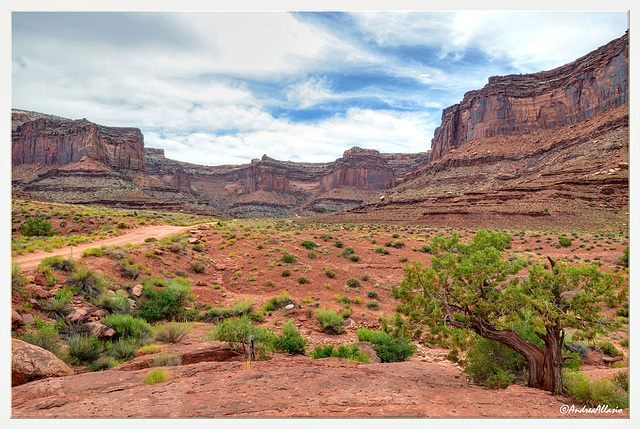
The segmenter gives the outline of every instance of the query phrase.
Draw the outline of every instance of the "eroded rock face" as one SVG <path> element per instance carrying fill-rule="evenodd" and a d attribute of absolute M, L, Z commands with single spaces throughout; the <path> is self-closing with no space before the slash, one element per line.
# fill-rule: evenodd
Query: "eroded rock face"
<path fill-rule="evenodd" d="M 34 380 L 51 377 L 60 377 L 73 375 L 74 371 L 66 364 L 49 351 L 17 339 L 12 339 L 12 376 L 11 378 L 12 386 L 18 386 Z"/>
<path fill-rule="evenodd" d="M 441 126 L 436 129 L 432 144 L 432 160 L 440 159 L 447 153 L 473 139 L 494 137 L 500 135 L 534 134 L 543 129 L 581 122 L 599 113 L 625 104 L 629 101 L 628 82 L 629 74 L 628 34 L 571 63 L 552 70 L 532 74 L 491 77 L 484 88 L 466 93 L 461 103 L 449 107 L 443 111 Z"/>
<path fill-rule="evenodd" d="M 12 134 L 12 165 L 27 164 L 64 165 L 79 161 L 84 157 L 96 160 L 114 169 L 139 171 L 145 172 L 144 155 L 144 146 L 142 133 L 136 128 L 121 128 L 101 126 L 90 122 L 85 119 L 79 120 L 70 120 L 45 116 L 41 116 L 33 120 L 22 122 Z M 15 113 L 20 121 L 24 121 L 29 116 L 19 111 Z"/>

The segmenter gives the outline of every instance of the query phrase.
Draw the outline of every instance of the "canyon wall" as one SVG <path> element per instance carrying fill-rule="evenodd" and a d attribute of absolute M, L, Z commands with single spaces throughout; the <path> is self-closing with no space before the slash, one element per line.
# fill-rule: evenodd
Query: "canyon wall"
<path fill-rule="evenodd" d="M 90 122 L 85 119 L 79 120 L 72 120 L 44 115 L 36 116 L 33 120 L 29 120 L 29 112 L 21 111 L 14 111 L 12 123 L 16 127 L 12 134 L 12 165 L 31 164 L 53 165 L 60 166 L 80 161 L 85 157 L 102 163 L 114 169 L 145 172 L 144 155 L 144 146 L 142 133 L 136 128 L 122 128 L 101 126 Z"/>
<path fill-rule="evenodd" d="M 441 126 L 436 129 L 432 142 L 431 159 L 436 160 L 458 147 L 473 139 L 494 137 L 500 135 L 534 134 L 543 129 L 581 122 L 599 113 L 625 104 L 629 101 L 628 82 L 629 78 L 628 33 L 621 37 L 571 63 L 552 70 L 532 74 L 491 77 L 484 88 L 466 93 L 461 103 L 446 108 L 443 112 Z"/>

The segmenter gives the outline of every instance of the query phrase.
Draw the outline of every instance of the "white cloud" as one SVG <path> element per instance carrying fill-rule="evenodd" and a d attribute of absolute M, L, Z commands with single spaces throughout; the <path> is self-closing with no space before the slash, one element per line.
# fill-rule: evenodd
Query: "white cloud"
<path fill-rule="evenodd" d="M 286 97 L 288 101 L 292 102 L 300 108 L 305 109 L 328 100 L 336 98 L 332 92 L 328 87 L 328 83 L 326 78 L 320 78 L 312 77 L 306 80 L 298 82 L 290 86 L 287 92 Z"/>

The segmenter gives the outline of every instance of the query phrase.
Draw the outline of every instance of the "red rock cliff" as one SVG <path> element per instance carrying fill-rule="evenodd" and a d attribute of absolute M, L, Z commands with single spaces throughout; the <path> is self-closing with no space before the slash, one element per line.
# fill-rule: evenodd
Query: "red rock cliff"
<path fill-rule="evenodd" d="M 112 168 L 145 172 L 143 135 L 138 128 L 122 128 L 101 126 L 85 120 L 73 120 L 51 117 L 44 115 L 33 120 L 20 123 L 12 133 L 12 165 L 28 164 L 63 165 L 76 162 L 85 157 L 96 160 Z M 13 111 L 16 117 L 24 116 L 20 111 Z"/>
<path fill-rule="evenodd" d="M 498 135 L 532 134 L 539 130 L 583 121 L 600 112 L 614 108 L 629 101 L 628 84 L 629 71 L 628 54 L 628 32 L 622 37 L 571 63 L 552 70 L 532 74 L 491 77 L 483 89 L 466 93 L 461 103 L 446 108 L 443 112 L 441 126 L 436 129 L 432 143 L 431 160 L 439 159 L 451 150 L 473 139 L 491 137 Z"/>

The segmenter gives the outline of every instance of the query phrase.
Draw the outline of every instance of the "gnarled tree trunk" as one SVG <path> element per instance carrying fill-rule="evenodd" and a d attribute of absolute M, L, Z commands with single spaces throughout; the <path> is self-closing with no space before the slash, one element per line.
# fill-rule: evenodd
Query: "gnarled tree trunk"
<path fill-rule="evenodd" d="M 528 386 L 560 394 L 563 390 L 562 376 L 563 358 L 561 353 L 564 334 L 561 329 L 555 326 L 546 327 L 546 335 L 538 335 L 545 341 L 545 348 L 541 349 L 531 342 L 523 338 L 510 329 L 500 330 L 481 318 L 473 317 L 471 321 L 471 329 L 479 335 L 483 337 L 500 343 L 522 355 L 528 365 Z"/>

